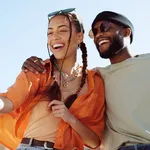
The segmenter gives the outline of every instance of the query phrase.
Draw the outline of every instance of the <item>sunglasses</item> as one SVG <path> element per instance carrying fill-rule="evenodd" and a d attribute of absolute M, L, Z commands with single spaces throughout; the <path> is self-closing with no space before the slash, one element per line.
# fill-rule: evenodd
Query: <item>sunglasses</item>
<path fill-rule="evenodd" d="M 53 16 L 58 14 L 69 13 L 76 10 L 74 9 L 76 8 L 70 8 L 66 9 L 53 12 L 48 14 L 48 18 L 52 17 Z"/>
<path fill-rule="evenodd" d="M 100 24 L 99 28 L 94 28 L 89 31 L 89 36 L 90 38 L 94 38 L 94 36 L 96 36 L 98 32 L 102 32 L 103 33 L 108 31 L 111 27 L 111 22 L 108 21 L 104 21 Z"/>

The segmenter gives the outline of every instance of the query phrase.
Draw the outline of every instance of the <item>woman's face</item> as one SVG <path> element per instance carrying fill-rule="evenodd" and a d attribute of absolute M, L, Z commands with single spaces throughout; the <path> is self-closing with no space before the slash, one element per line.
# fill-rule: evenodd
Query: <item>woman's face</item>
<path fill-rule="evenodd" d="M 72 23 L 72 34 L 71 38 L 70 43 L 69 42 L 70 31 L 69 21 L 67 17 L 62 15 L 57 15 L 59 16 L 55 16 L 49 21 L 48 32 L 48 44 L 51 51 L 54 55 L 56 59 L 64 59 L 67 49 L 68 48 L 68 50 L 67 54 L 65 59 L 69 57 L 76 58 L 76 51 L 78 47 L 78 43 L 79 45 L 83 39 L 81 39 L 81 34 L 84 35 L 81 33 L 77 33 L 74 25 Z M 69 48 L 68 47 L 68 43 L 69 44 Z"/>

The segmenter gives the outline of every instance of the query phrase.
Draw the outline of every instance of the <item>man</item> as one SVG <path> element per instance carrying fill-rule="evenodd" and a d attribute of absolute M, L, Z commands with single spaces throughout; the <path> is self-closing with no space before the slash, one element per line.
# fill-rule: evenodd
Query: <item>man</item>
<path fill-rule="evenodd" d="M 150 107 L 150 89 L 149 91 L 150 83 L 150 54 L 144 54 L 134 57 L 129 54 L 131 42 L 132 44 L 134 29 L 132 23 L 124 16 L 120 14 L 113 12 L 105 11 L 98 14 L 94 20 L 92 24 L 92 29 L 89 35 L 94 38 L 94 42 L 99 53 L 102 58 L 109 59 L 112 64 L 104 68 L 95 68 L 102 76 L 104 80 L 105 84 L 106 104 L 107 104 L 106 117 L 106 127 L 104 135 L 104 150 L 150 150 L 150 120 L 148 116 L 150 113 L 149 105 Z M 35 70 L 39 71 L 43 71 L 43 67 L 38 59 L 33 57 L 24 62 L 23 69 L 28 69 L 35 72 Z"/>
<path fill-rule="evenodd" d="M 150 101 L 150 94 L 149 90 L 150 82 L 149 78 L 150 76 L 150 70 L 148 69 L 150 65 L 150 55 L 148 54 L 132 57 L 129 52 L 130 50 L 130 45 L 133 40 L 133 26 L 131 22 L 123 15 L 112 12 L 102 12 L 96 16 L 92 24 L 92 32 L 94 36 L 94 42 L 102 58 L 108 58 L 112 64 L 104 68 L 97 68 L 103 77 L 105 84 L 106 97 L 107 109 L 106 113 L 107 115 L 106 121 L 107 127 L 105 131 L 104 137 L 104 141 L 105 149 L 111 150 L 115 150 L 121 147 L 120 150 L 137 150 L 146 150 L 150 149 L 150 145 L 142 145 L 150 143 L 150 119 L 145 117 L 150 113 L 149 109 Z"/>

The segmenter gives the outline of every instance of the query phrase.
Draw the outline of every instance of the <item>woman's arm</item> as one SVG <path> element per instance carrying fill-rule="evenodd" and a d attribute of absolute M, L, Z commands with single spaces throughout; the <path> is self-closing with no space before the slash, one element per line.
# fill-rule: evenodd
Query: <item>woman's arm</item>
<path fill-rule="evenodd" d="M 0 97 L 0 114 L 8 113 L 12 111 L 13 111 L 13 103 L 8 99 L 4 97 Z"/>
<path fill-rule="evenodd" d="M 75 116 L 70 117 L 70 121 L 69 123 L 72 127 L 82 138 L 87 146 L 89 146 L 92 148 L 94 148 L 100 145 L 102 140 L 102 135 L 104 130 L 105 120 L 104 116 L 105 110 L 105 91 L 103 79 L 96 73 L 94 76 L 94 88 L 91 96 L 92 97 L 87 100 L 88 104 L 89 105 L 85 106 L 83 113 L 88 113 L 88 115 L 85 119 L 81 119 L 82 122 L 74 117 Z M 79 106 L 79 110 L 83 108 L 80 108 Z M 82 107 L 84 107 L 83 105 Z"/>
<path fill-rule="evenodd" d="M 91 146 L 89 147 L 94 148 L 98 146 L 99 144 L 100 146 L 100 140 L 98 135 L 93 131 L 81 122 L 74 116 L 71 114 L 69 118 L 68 122 L 71 126 L 80 136 L 86 145 Z"/>
<path fill-rule="evenodd" d="M 82 139 L 84 143 L 92 148 L 94 148 L 98 146 L 99 144 L 100 146 L 100 141 L 99 136 L 95 133 L 89 128 L 79 120 L 72 114 L 71 113 L 68 109 L 64 104 L 63 102 L 56 100 L 54 100 L 49 103 L 49 107 L 52 108 L 52 111 L 55 117 L 60 117 L 66 122 L 71 125 L 72 128 L 79 134 Z"/>
<path fill-rule="evenodd" d="M 21 72 L 16 79 L 15 83 L 10 87 L 8 89 L 6 93 L 0 93 L 0 114 L 3 114 L 8 113 L 20 107 L 26 100 L 29 97 L 30 93 L 36 93 L 37 88 L 38 90 L 39 83 L 39 79 L 38 81 L 36 76 L 30 72 L 27 73 Z"/>

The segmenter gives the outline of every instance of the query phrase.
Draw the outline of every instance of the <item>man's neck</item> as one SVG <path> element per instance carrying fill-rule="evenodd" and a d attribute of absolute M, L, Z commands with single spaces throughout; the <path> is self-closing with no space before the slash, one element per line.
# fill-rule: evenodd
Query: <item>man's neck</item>
<path fill-rule="evenodd" d="M 123 49 L 117 54 L 111 58 L 110 59 L 111 64 L 113 64 L 121 62 L 127 59 L 132 57 L 129 52 L 129 49 L 125 47 L 124 49 Z"/>

